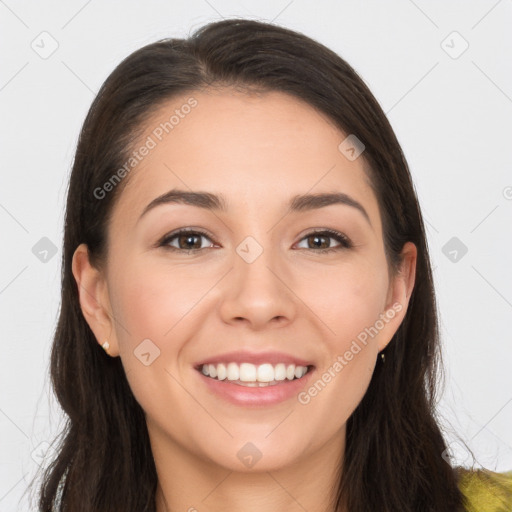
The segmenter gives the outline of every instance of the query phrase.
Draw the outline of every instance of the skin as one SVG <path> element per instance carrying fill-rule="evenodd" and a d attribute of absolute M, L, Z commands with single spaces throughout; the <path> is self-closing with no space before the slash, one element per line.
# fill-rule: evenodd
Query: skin
<path fill-rule="evenodd" d="M 346 136 L 326 117 L 304 102 L 282 93 L 248 94 L 223 89 L 195 92 L 172 100 L 149 119 L 142 141 L 192 95 L 199 102 L 125 179 L 129 180 L 115 207 L 108 231 L 108 258 L 102 271 L 91 266 L 85 245 L 78 246 L 73 259 L 73 273 L 79 286 L 81 309 L 100 346 L 108 338 L 111 357 L 120 356 L 132 390 L 145 413 L 158 476 L 157 511 L 327 511 L 331 489 L 338 483 L 337 468 L 345 450 L 345 423 L 367 391 L 379 352 L 388 344 L 405 316 L 415 277 L 416 248 L 411 242 L 404 245 L 401 273 L 390 276 L 384 250 L 381 219 L 376 198 L 368 183 L 362 156 L 351 162 L 337 147 Z M 307 405 L 294 398 L 268 407 L 237 407 L 208 392 L 193 365 L 210 356 L 242 348 L 250 351 L 279 350 L 314 362 L 318 377 L 349 349 L 359 333 L 376 322 L 380 314 L 393 309 L 393 303 L 402 308 Z M 228 212 L 213 212 L 185 204 L 159 205 L 138 220 L 148 202 L 174 188 L 223 194 L 229 203 Z M 286 204 L 296 194 L 342 191 L 363 204 L 372 224 L 355 208 L 338 204 L 311 211 L 288 214 Z M 322 254 L 307 235 L 324 227 L 343 232 L 355 246 Z M 182 227 L 203 228 L 213 237 L 168 241 L 182 253 L 156 246 L 163 236 Z M 251 264 L 239 256 L 235 248 L 249 235 L 263 247 L 263 253 Z M 144 339 L 150 339 L 160 350 L 160 355 L 147 367 L 132 353 Z M 248 441 L 254 444 L 263 456 L 252 468 L 245 467 L 236 454 Z M 320 247 L 341 245 L 328 234 Z M 186 254 L 184 247 L 203 247 L 194 254 Z"/>

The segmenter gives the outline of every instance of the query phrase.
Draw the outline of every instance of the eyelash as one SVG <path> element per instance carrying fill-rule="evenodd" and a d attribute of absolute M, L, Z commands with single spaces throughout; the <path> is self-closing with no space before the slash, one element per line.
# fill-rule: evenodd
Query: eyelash
<path fill-rule="evenodd" d="M 307 248 L 306 250 L 324 254 L 345 249 L 350 249 L 354 247 L 354 245 L 348 237 L 342 233 L 328 229 L 323 229 L 325 230 L 313 231 L 305 235 L 300 241 L 315 235 L 326 235 L 337 240 L 340 244 L 339 246 L 322 249 Z M 210 240 L 212 237 L 207 233 L 198 229 L 183 229 L 167 235 L 158 243 L 158 247 L 162 247 L 167 250 L 182 252 L 189 254 L 200 251 L 207 248 L 191 249 L 182 249 L 168 245 L 170 241 L 184 234 L 191 234 L 204 236 Z"/>

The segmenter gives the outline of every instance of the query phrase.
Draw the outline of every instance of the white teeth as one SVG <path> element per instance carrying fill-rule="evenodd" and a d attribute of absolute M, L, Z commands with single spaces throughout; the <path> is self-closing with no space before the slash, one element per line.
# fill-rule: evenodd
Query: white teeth
<path fill-rule="evenodd" d="M 218 364 L 217 367 L 217 379 L 219 380 L 223 380 L 227 378 L 227 370 L 225 365 L 223 364 Z"/>
<path fill-rule="evenodd" d="M 216 365 L 212 364 L 206 364 L 202 366 L 201 371 L 204 375 L 219 380 L 237 381 L 250 387 L 260 385 L 260 387 L 278 381 L 298 379 L 304 376 L 309 369 L 305 366 L 301 366 L 292 364 L 288 365 L 281 363 L 274 365 L 267 363 L 262 364 L 258 366 L 250 363 L 243 363 L 239 364 L 232 362 L 226 365 L 222 363 Z"/>
<path fill-rule="evenodd" d="M 257 370 L 255 365 L 248 363 L 242 363 L 239 368 L 239 380 L 246 382 L 255 382 L 256 380 Z"/>
<path fill-rule="evenodd" d="M 227 366 L 227 379 L 231 381 L 234 380 L 239 380 L 240 375 L 239 374 L 239 366 L 235 363 L 229 363 Z"/>
<path fill-rule="evenodd" d="M 257 367 L 257 381 L 262 382 L 270 382 L 274 380 L 274 369 L 272 365 L 270 364 L 263 364 Z"/>
<path fill-rule="evenodd" d="M 274 368 L 274 377 L 276 381 L 281 381 L 286 379 L 286 367 L 284 364 L 280 363 L 281 364 L 277 364 Z"/>

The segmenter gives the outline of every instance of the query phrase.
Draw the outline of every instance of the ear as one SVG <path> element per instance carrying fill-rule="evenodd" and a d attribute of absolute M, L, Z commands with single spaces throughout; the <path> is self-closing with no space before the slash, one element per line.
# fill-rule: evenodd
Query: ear
<path fill-rule="evenodd" d="M 399 328 L 406 314 L 409 302 L 415 283 L 417 252 L 416 246 L 411 242 L 406 242 L 403 247 L 401 254 L 402 258 L 402 262 L 396 275 L 391 278 L 387 296 L 385 312 L 380 317 L 384 319 L 385 325 L 384 329 L 380 332 L 378 347 L 379 352 L 385 348 Z"/>
<path fill-rule="evenodd" d="M 95 336 L 98 343 L 101 347 L 108 340 L 110 347 L 106 350 L 109 355 L 114 357 L 119 355 L 119 351 L 118 342 L 115 336 L 115 332 L 108 293 L 107 283 L 105 277 L 101 271 L 91 265 L 87 245 L 82 244 L 77 247 L 74 253 L 72 261 L 72 272 L 77 283 L 79 295 L 80 306 L 84 317 Z"/>

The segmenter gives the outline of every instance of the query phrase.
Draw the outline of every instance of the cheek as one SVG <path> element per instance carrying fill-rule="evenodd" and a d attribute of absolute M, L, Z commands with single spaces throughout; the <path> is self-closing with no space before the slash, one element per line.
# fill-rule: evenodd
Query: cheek
<path fill-rule="evenodd" d="M 170 343 L 177 338 L 176 333 L 182 325 L 182 321 L 187 317 L 187 323 L 194 314 L 195 307 L 211 286 L 210 280 L 203 278 L 192 278 L 190 272 L 181 271 L 177 268 L 168 268 L 156 265 L 146 264 L 133 264 L 121 275 L 114 284 L 115 290 L 114 312 L 119 318 L 129 334 L 123 329 L 118 330 L 121 338 L 120 343 L 136 344 L 147 338 L 152 339 L 161 349 L 168 348 Z"/>
<path fill-rule="evenodd" d="M 335 435 L 336 431 L 346 422 L 363 398 L 367 390 L 374 371 L 378 349 L 377 342 L 380 330 L 377 328 L 383 304 L 384 291 L 370 275 L 357 274 L 343 274 L 342 284 L 338 285 L 334 283 L 334 278 L 329 279 L 330 291 L 324 294 L 318 293 L 312 298 L 322 305 L 321 321 L 330 328 L 325 330 L 324 351 L 316 379 L 299 396 L 299 403 L 305 405 L 308 418 L 316 418 L 312 425 L 313 429 L 322 428 L 326 435 Z"/>
<path fill-rule="evenodd" d="M 311 415 L 321 418 L 331 414 L 330 427 L 333 431 L 347 420 L 364 397 L 374 371 L 378 349 L 377 340 L 384 324 L 380 319 L 385 307 L 388 283 L 387 271 L 384 260 L 373 259 L 366 261 L 358 261 L 352 265 L 344 266 L 322 278 L 324 294 L 318 288 L 314 296 L 321 306 L 322 319 L 331 331 L 326 338 L 326 357 L 323 361 L 317 379 L 310 388 L 305 390 L 304 403 L 309 402 Z"/>
<path fill-rule="evenodd" d="M 223 274 L 222 269 L 214 269 L 207 275 L 196 265 L 190 264 L 186 266 L 169 265 L 161 261 L 149 261 L 142 258 L 127 258 L 123 260 L 119 258 L 116 274 L 112 276 L 112 308 L 117 321 L 116 330 L 123 366 L 133 392 L 140 404 L 149 408 L 153 407 L 157 396 L 167 402 L 166 396 L 178 404 L 183 398 L 183 390 L 172 376 L 178 377 L 184 369 L 179 366 L 186 360 L 183 354 L 210 309 L 207 294 L 219 280 L 218 276 Z"/>
<path fill-rule="evenodd" d="M 301 290 L 298 295 L 302 297 L 307 297 L 307 304 L 327 328 L 330 351 L 343 351 L 348 350 L 351 340 L 375 324 L 384 309 L 388 285 L 386 268 L 379 261 L 355 259 L 345 265 L 332 266 L 314 274 L 314 278 L 306 280 L 302 279 Z"/>
<path fill-rule="evenodd" d="M 365 395 L 371 380 L 374 371 L 376 360 L 375 344 L 364 344 L 350 334 L 358 330 L 358 326 L 351 322 L 338 325 L 337 336 L 328 347 L 328 354 L 318 371 L 316 377 L 298 395 L 298 401 L 303 412 L 304 424 L 311 436 L 317 435 L 320 430 L 325 437 L 336 436 L 342 426 L 346 423 Z"/>
<path fill-rule="evenodd" d="M 163 266 L 153 265 L 134 259 L 124 266 L 120 261 L 118 274 L 112 278 L 113 297 L 112 306 L 117 322 L 116 333 L 119 341 L 120 353 L 125 373 L 134 396 L 149 417 L 160 419 L 163 426 L 168 418 L 170 404 L 185 417 L 185 411 L 194 404 L 178 383 L 181 379 L 178 364 L 181 353 L 191 335 L 193 325 L 198 325 L 195 316 L 200 309 L 200 299 L 212 286 L 208 279 L 191 279 L 189 273 Z M 184 429 L 180 435 L 186 437 L 188 432 Z"/>
<path fill-rule="evenodd" d="M 385 304 L 388 283 L 386 267 L 381 261 L 373 260 L 354 260 L 353 264 L 330 268 L 325 272 L 315 275 L 315 284 L 310 283 L 307 294 L 305 287 L 302 295 L 308 297 L 308 304 L 320 320 L 325 334 L 324 356 L 321 362 L 317 379 L 309 389 L 304 390 L 304 404 L 311 402 L 311 414 L 322 419 L 331 411 L 333 421 L 332 428 L 347 420 L 363 397 L 371 379 L 375 366 L 378 349 L 377 341 L 383 324 L 380 320 Z"/>

